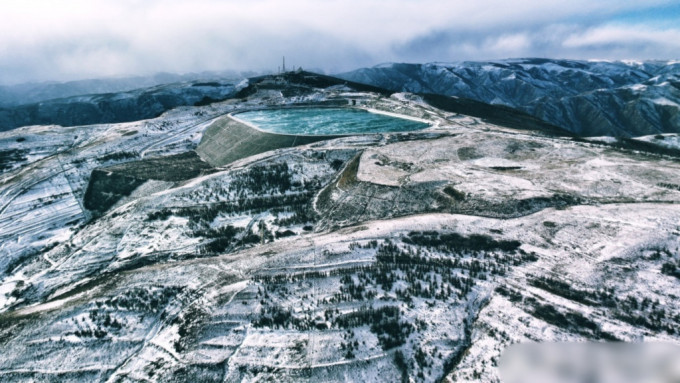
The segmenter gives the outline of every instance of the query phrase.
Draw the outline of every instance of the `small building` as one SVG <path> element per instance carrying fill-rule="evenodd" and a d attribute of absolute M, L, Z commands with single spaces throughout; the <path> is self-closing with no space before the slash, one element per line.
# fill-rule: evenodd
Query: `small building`
<path fill-rule="evenodd" d="M 346 97 L 347 101 L 348 101 L 348 105 L 353 106 L 358 106 L 363 105 L 367 102 L 366 101 L 365 97 L 353 96 Z"/>

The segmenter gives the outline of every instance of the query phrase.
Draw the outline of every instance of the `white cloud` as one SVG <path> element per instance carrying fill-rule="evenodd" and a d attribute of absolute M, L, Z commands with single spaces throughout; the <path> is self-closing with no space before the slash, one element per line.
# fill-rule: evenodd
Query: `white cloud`
<path fill-rule="evenodd" d="M 506 53 L 512 54 L 518 52 L 523 52 L 530 48 L 531 44 L 530 37 L 525 33 L 517 33 L 504 35 L 493 38 L 487 40 L 485 48 L 490 51 L 497 52 L 501 54 Z"/>
<path fill-rule="evenodd" d="M 675 49 L 677 54 L 680 47 L 680 29 L 671 29 L 655 30 L 643 25 L 630 25 L 626 26 L 608 25 L 593 28 L 567 36 L 563 43 L 564 47 L 575 48 L 605 46 L 614 44 L 619 45 L 642 44 L 654 44 L 669 49 Z"/>
<path fill-rule="evenodd" d="M 167 71 L 180 72 L 225 69 L 249 70 L 275 69 L 282 54 L 295 64 L 307 67 L 321 67 L 333 72 L 385 61 L 425 61 L 446 60 L 453 55 L 470 59 L 563 53 L 577 55 L 589 50 L 592 44 L 579 45 L 579 38 L 587 41 L 607 38 L 597 26 L 605 24 L 614 15 L 660 4 L 672 4 L 673 0 L 651 0 L 640 6 L 640 1 L 620 0 L 547 0 L 540 2 L 529 0 L 490 0 L 473 2 L 460 0 L 324 0 L 257 0 L 243 1 L 193 0 L 103 0 L 95 1 L 73 0 L 5 0 L 0 3 L 0 83 L 30 80 L 61 79 Z M 464 36 L 456 42 L 428 38 L 434 34 Z M 591 28 L 584 32 L 574 31 L 585 26 Z M 658 33 L 652 28 L 648 34 Z"/>

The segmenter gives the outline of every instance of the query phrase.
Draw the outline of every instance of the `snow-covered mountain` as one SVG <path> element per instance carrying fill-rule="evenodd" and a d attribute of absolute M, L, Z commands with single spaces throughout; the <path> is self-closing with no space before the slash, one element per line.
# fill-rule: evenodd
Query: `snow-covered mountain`
<path fill-rule="evenodd" d="M 182 82 L 142 87 L 145 81 L 140 81 L 138 86 L 129 90 L 100 93 L 79 93 L 86 90 L 90 91 L 133 87 L 130 83 L 122 81 L 102 84 L 92 81 L 80 85 L 64 84 L 36 88 L 44 93 L 27 91 L 28 95 L 24 100 L 38 99 L 38 101 L 28 103 L 19 101 L 15 96 L 12 100 L 21 104 L 0 106 L 0 131 L 8 130 L 23 126 L 54 124 L 64 126 L 70 126 L 133 121 L 156 117 L 165 112 L 178 106 L 195 105 L 203 105 L 227 99 L 237 92 L 236 86 L 239 81 L 229 80 L 199 81 Z M 56 98 L 43 99 L 58 94 L 69 95 Z M 4 89 L 0 89 L 1 96 Z"/>
<path fill-rule="evenodd" d="M 680 61 L 618 62 L 535 59 L 514 59 L 485 62 L 432 63 L 424 64 L 385 64 L 337 75 L 342 78 L 398 91 L 418 93 L 430 93 L 467 98 L 487 103 L 504 105 L 521 110 L 547 122 L 582 136 L 599 136 L 603 135 L 627 137 L 663 133 L 680 133 Z"/>
<path fill-rule="evenodd" d="M 552 127 L 515 110 L 459 100 L 447 102 L 406 93 L 394 93 L 313 73 L 298 72 L 249 79 L 234 97 L 207 105 L 176 107 L 153 119 L 76 127 L 31 126 L 0 133 L 0 380 L 4 382 L 357 382 L 499 382 L 498 358 L 513 343 L 606 341 L 661 342 L 680 347 L 680 184 L 680 152 L 675 135 L 649 136 L 634 140 L 601 137 L 588 140 L 563 136 Z M 238 111 L 296 106 L 355 107 L 429 122 L 429 128 L 414 132 L 322 137 L 276 135 L 253 128 L 229 116 Z"/>
<path fill-rule="evenodd" d="M 30 104 L 56 99 L 84 95 L 127 92 L 129 91 L 163 85 L 192 82 L 237 82 L 243 79 L 258 74 L 251 72 L 221 71 L 217 72 L 207 72 L 182 74 L 164 73 L 158 73 L 154 75 L 144 76 L 120 77 L 78 80 L 62 82 L 45 82 L 23 83 L 12 85 L 0 85 L 0 107 L 6 107 Z"/>

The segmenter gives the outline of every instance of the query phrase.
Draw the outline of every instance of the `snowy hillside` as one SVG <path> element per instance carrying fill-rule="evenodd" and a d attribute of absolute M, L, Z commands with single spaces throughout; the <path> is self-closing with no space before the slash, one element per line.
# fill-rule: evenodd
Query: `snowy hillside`
<path fill-rule="evenodd" d="M 511 127 L 434 107 L 415 94 L 386 92 L 307 72 L 251 79 L 240 86 L 238 97 L 206 105 L 177 107 L 153 119 L 79 127 L 31 126 L 0 133 L 0 380 L 4 382 L 358 382 L 499 382 L 498 359 L 507 346 L 518 343 L 587 341 L 664 342 L 680 347 L 680 184 L 680 153 L 673 145 L 659 146 L 656 141 L 672 142 L 672 137 L 622 141 L 609 138 L 592 141 L 562 136 L 524 115 L 513 115 Z M 238 111 L 293 106 L 352 107 L 427 121 L 430 127 L 413 132 L 317 137 L 281 136 L 252 128 L 229 116 Z"/>
<path fill-rule="evenodd" d="M 133 89 L 120 92 L 83 94 L 44 100 L 38 102 L 15 105 L 0 106 L 0 132 L 23 126 L 52 124 L 64 126 L 71 126 L 134 121 L 156 117 L 169 110 L 181 106 L 205 105 L 232 97 L 238 90 L 233 80 L 183 82 Z M 58 88 L 51 91 L 55 94 L 66 94 L 77 93 L 80 88 Z M 115 84 L 125 88 L 125 83 Z M 39 94 L 33 98 L 47 97 Z"/>
<path fill-rule="evenodd" d="M 582 136 L 598 136 L 603 135 L 627 137 L 663 133 L 680 133 L 680 63 L 675 61 L 661 62 L 620 62 L 531 59 L 513 59 L 485 62 L 433 63 L 423 64 L 385 64 L 337 75 L 342 78 L 394 90 L 418 93 L 430 93 L 468 98 L 488 103 L 504 105 L 521 110 L 550 123 Z"/>

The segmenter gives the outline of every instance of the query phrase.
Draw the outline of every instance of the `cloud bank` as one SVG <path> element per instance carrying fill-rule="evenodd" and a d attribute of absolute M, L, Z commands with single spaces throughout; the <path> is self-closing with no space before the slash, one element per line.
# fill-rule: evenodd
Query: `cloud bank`
<path fill-rule="evenodd" d="M 0 4 L 0 82 L 6 84 L 30 81 L 61 80 L 167 72 L 183 73 L 216 70 L 276 70 L 284 54 L 291 65 L 337 72 L 390 61 L 419 62 L 497 59 L 511 57 L 543 57 L 615 59 L 678 59 L 680 49 L 680 7 L 671 0 L 629 1 L 624 0 L 518 1 L 402 0 L 287 0 L 220 1 L 216 0 L 114 0 L 87 1 L 79 0 L 6 0 Z"/>

